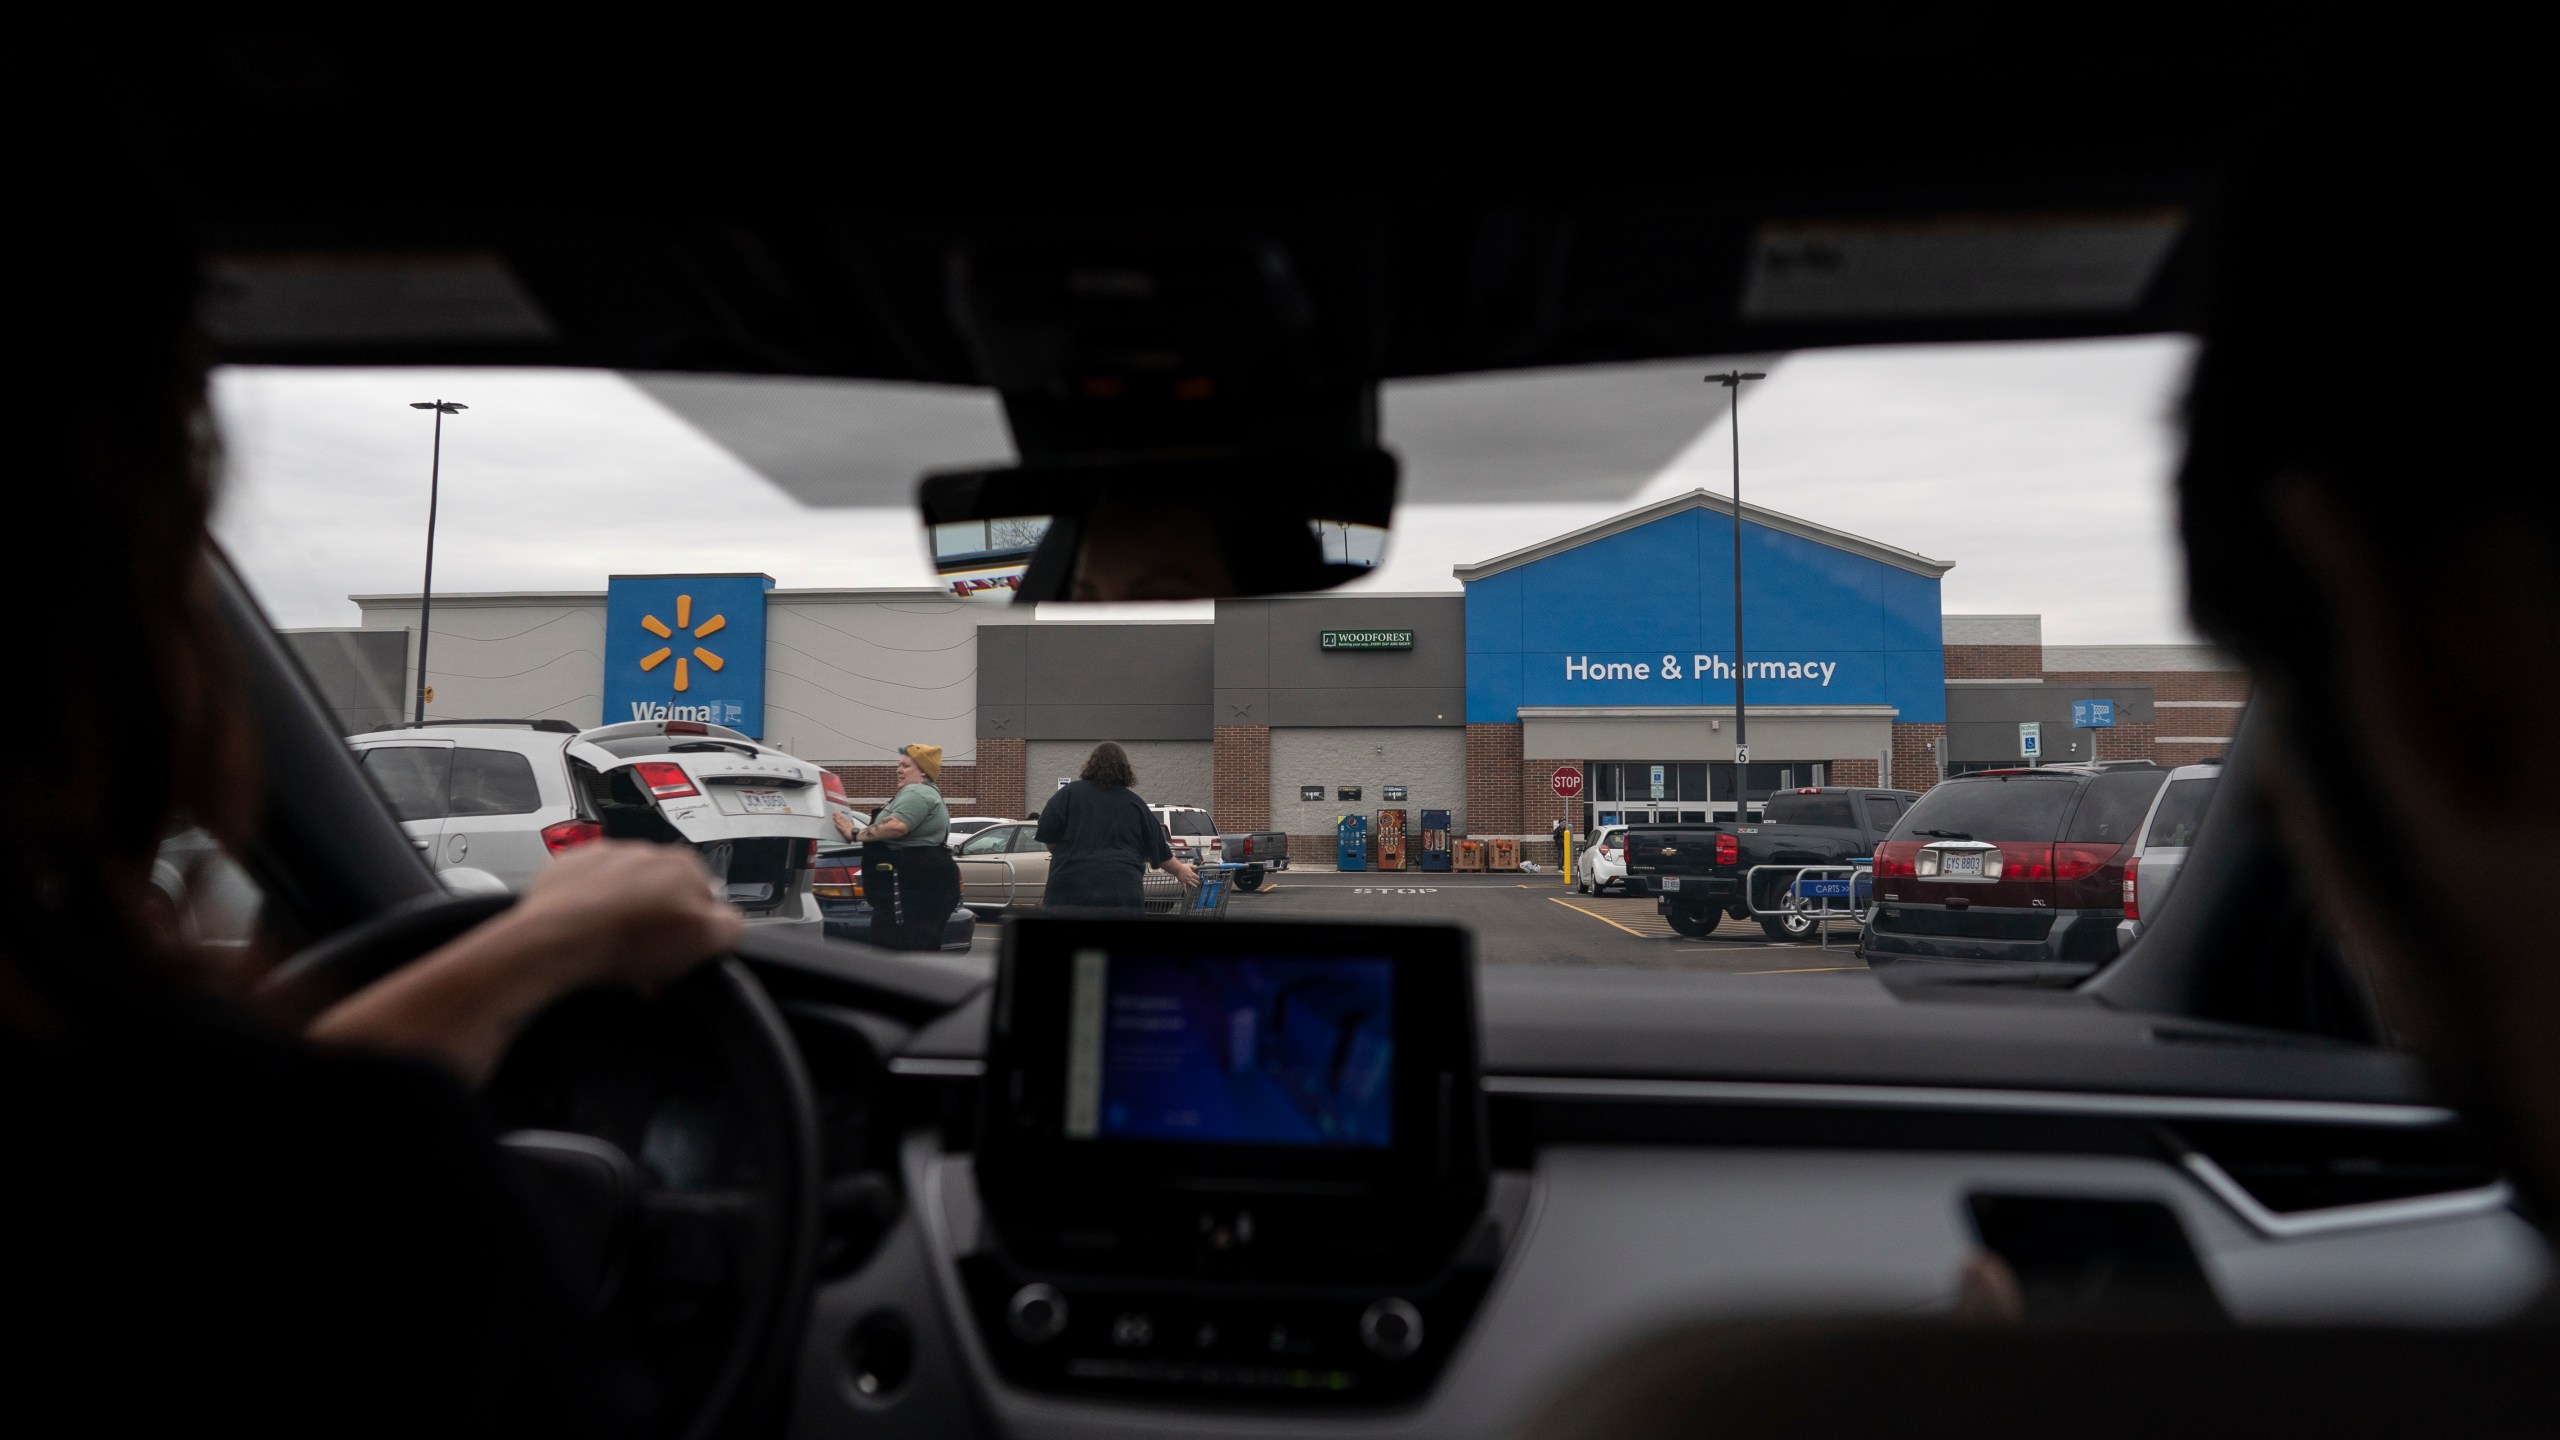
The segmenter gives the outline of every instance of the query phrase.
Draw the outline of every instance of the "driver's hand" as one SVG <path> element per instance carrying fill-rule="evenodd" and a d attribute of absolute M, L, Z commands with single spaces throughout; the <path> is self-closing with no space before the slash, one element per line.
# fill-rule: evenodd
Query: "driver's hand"
<path fill-rule="evenodd" d="M 317 1042 L 409 1053 L 442 1062 L 471 1084 L 488 1078 L 517 1034 L 552 1002 L 592 984 L 622 984 L 651 990 L 742 940 L 745 918 L 713 891 L 710 878 L 690 848 L 624 841 L 594 841 L 570 851 L 545 868 L 510 909 L 328 1009 L 305 1032 Z"/>
<path fill-rule="evenodd" d="M 525 891 L 516 909 L 522 920 L 544 933 L 568 937 L 583 961 L 576 983 L 629 985 L 647 990 L 673 979 L 710 957 L 735 947 L 745 934 L 744 916 L 714 891 L 714 884 L 691 848 L 636 841 L 602 840 L 571 849 L 542 870 Z"/>

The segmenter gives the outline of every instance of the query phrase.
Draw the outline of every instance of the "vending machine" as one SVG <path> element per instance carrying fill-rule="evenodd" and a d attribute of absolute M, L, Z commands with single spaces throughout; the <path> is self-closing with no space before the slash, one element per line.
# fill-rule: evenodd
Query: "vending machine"
<path fill-rule="evenodd" d="M 1432 873 L 1448 873 L 1452 870 L 1453 852 L 1451 829 L 1451 811 L 1426 809 L 1422 811 L 1418 853 L 1418 869 Z"/>
<path fill-rule="evenodd" d="M 1406 868 L 1407 811 L 1400 809 L 1383 809 L 1376 814 L 1376 846 L 1377 868 L 1382 871 L 1400 871 Z"/>
<path fill-rule="evenodd" d="M 1337 827 L 1337 870 L 1342 871 L 1363 871 L 1368 868 L 1367 849 L 1367 819 L 1360 815 L 1352 814 L 1339 817 Z"/>

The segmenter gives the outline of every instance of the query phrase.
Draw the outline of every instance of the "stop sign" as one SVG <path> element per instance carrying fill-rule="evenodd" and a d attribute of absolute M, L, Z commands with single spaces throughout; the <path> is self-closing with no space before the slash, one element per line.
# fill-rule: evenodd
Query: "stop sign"
<path fill-rule="evenodd" d="M 1556 768 L 1551 777 L 1551 786 L 1556 796 L 1569 799 L 1578 795 L 1583 787 L 1584 778 L 1579 766 L 1564 765 Z"/>

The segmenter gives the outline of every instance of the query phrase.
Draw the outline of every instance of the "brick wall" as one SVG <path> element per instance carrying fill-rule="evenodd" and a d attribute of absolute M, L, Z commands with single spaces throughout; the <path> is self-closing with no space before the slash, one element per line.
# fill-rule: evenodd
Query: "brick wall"
<path fill-rule="evenodd" d="M 2091 732 L 2096 738 L 2095 758 L 2099 760 L 2138 759 L 2154 759 L 2157 724 L 2120 723 L 2114 726 L 2098 728 Z"/>
<path fill-rule="evenodd" d="M 2246 700 L 2250 693 L 2249 675 L 2239 671 L 2157 671 L 2081 672 L 2042 672 L 2047 684 L 2146 684 L 2153 688 L 2155 701 Z"/>
<path fill-rule="evenodd" d="M 1212 809 L 1218 825 L 1226 831 L 1260 832 L 1270 825 L 1272 782 L 1269 727 L 1253 725 L 1220 725 L 1213 728 Z M 1293 862 L 1301 852 L 1293 836 L 1291 850 Z"/>
<path fill-rule="evenodd" d="M 2165 765 L 2187 764 L 2225 755 L 2243 710 L 2250 691 L 2250 676 L 2238 671 L 2055 672 L 2045 674 L 2046 683 L 2067 686 L 2137 683 L 2153 687 L 2154 721 L 2147 725 L 2122 724 L 2097 731 L 2099 759 L 2151 759 Z"/>
<path fill-rule="evenodd" d="M 1944 745 L 1945 725 L 1932 723 L 1894 723 L 1892 727 L 1893 774 L 1889 788 L 1925 791 L 1937 781 L 1937 752 L 1930 748 L 1931 741 Z"/>
<path fill-rule="evenodd" d="M 1877 788 L 1879 784 L 1877 776 L 1877 761 L 1871 758 L 1859 759 L 1833 760 L 1826 767 L 1827 781 L 1830 785 L 1863 788 Z"/>
<path fill-rule="evenodd" d="M 986 808 L 991 802 L 979 788 L 981 766 L 975 763 L 945 764 L 938 789 L 955 807 L 966 801 L 968 812 L 1012 816 L 1024 813 L 1018 808 Z M 844 784 L 847 796 L 857 801 L 881 801 L 895 794 L 897 783 L 894 764 L 839 764 L 822 767 L 837 774 Z M 1014 800 L 1019 801 L 1019 765 L 1017 760 Z"/>
<path fill-rule="evenodd" d="M 2206 741 L 2155 742 L 2153 758 L 2162 765 L 2173 766 L 2199 763 L 2209 760 L 2222 760 L 2228 757 L 2229 744 L 2226 740 L 2215 739 Z"/>
<path fill-rule="evenodd" d="M 1477 833 L 1515 833 L 1527 836 L 1521 847 L 1522 858 L 1548 865 L 1560 864 L 1559 846 L 1547 836 L 1560 820 L 1582 825 L 1584 796 L 1567 799 L 1556 795 L 1551 781 L 1554 770 L 1561 765 L 1584 766 L 1579 758 L 1560 759 L 1524 759 L 1519 766 L 1521 822 L 1514 832 L 1489 832 L 1479 825 Z"/>
<path fill-rule="evenodd" d="M 978 740 L 973 793 L 978 797 L 984 813 L 1017 817 L 1029 812 L 1026 790 L 1027 742 L 1020 738 L 982 738 Z"/>
<path fill-rule="evenodd" d="M 1949 679 L 2030 679 L 2043 673 L 2043 652 L 2039 645 L 1953 645 L 1943 646 L 1945 674 Z"/>
<path fill-rule="evenodd" d="M 1466 728 L 1466 781 L 1468 796 L 1468 831 L 1474 835 L 1519 834 L 1527 828 L 1522 820 L 1522 727 L 1516 722 L 1504 723 L 1470 723 Z"/>

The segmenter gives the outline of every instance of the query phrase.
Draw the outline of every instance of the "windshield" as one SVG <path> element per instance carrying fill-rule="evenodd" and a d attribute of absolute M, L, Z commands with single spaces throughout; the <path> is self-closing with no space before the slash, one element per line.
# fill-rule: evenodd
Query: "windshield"
<path fill-rule="evenodd" d="M 912 501 L 918 474 L 1012 455 L 1004 408 L 990 391 L 883 383 L 543 370 L 225 369 L 215 383 L 227 468 L 216 533 L 350 736 L 426 720 L 705 721 L 834 773 L 844 806 L 906 832 L 852 841 L 814 788 L 631 778 L 588 807 L 591 828 L 693 845 L 775 924 L 869 944 L 880 845 L 932 840 L 953 858 L 957 891 L 937 947 L 984 957 L 1082 853 L 1017 831 L 969 836 L 1069 804 L 1105 744 L 1118 747 L 1134 792 L 1184 844 L 1173 868 L 1144 868 L 1146 914 L 1461 924 L 1487 966 L 1653 969 L 1855 1000 L 1913 949 L 1957 945 L 2094 970 L 2120 943 L 2100 900 L 2170 768 L 2220 757 L 2249 695 L 2249 677 L 2186 628 L 2169 491 L 2190 341 L 2153 338 L 1867 348 L 1386 381 L 1378 395 L 1379 439 L 1401 462 L 1399 505 L 1370 575 L 1320 595 L 1096 605 L 1012 605 L 1004 585 L 942 574 Z M 481 740 L 518 761 L 374 747 L 363 763 L 424 855 L 522 885 L 581 801 L 528 745 Z M 1901 880 L 1893 841 L 2068 846 L 2066 890 L 2016 896 L 1953 871 Z M 1037 548 L 1037 528 L 982 523 L 963 548 L 989 566 Z M 2192 832 L 2206 782 L 2179 781 L 2151 821 L 2151 844 Z M 941 809 L 909 816 L 895 766 L 919 746 Z M 766 841 L 823 845 L 824 875 L 768 861 Z M 607 746 L 645 765 L 670 747 L 654 736 Z M 1702 375 L 1758 373 L 1735 400 Z M 432 588 L 425 587 L 429 488 L 437 519 Z M 2046 861 L 2012 857 L 2004 886 Z"/>

